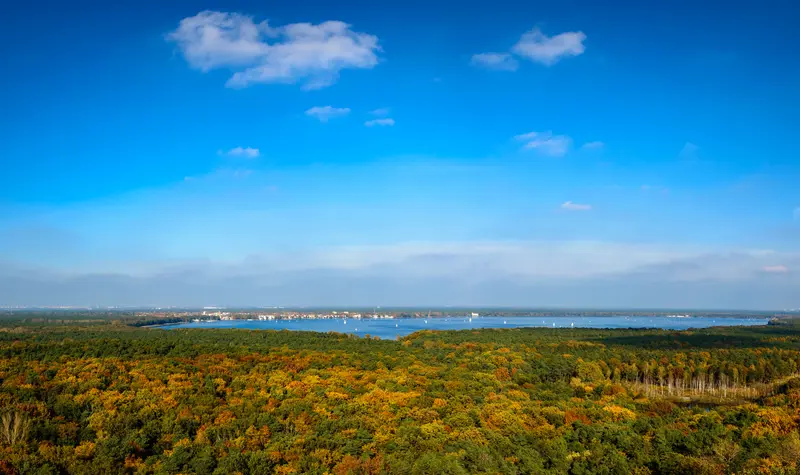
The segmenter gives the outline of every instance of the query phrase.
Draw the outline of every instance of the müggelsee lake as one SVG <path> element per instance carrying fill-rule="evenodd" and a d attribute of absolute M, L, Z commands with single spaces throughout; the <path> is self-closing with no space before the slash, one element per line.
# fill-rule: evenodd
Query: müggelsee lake
<path fill-rule="evenodd" d="M 571 328 L 654 328 L 678 330 L 716 326 L 750 326 L 767 324 L 768 318 L 732 318 L 641 316 L 587 317 L 504 317 L 500 316 L 484 317 L 464 317 L 457 317 L 373 319 L 280 319 L 264 321 L 254 320 L 205 321 L 163 326 L 164 329 L 192 328 L 221 329 L 283 330 L 350 333 L 362 336 L 366 335 L 377 336 L 383 339 L 393 339 L 423 330 L 458 330 L 488 328 L 518 328 L 522 327 Z"/>

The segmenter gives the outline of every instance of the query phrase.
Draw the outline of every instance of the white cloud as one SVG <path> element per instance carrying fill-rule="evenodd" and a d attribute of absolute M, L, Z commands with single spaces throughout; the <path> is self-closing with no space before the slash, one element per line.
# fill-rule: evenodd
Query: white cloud
<path fill-rule="evenodd" d="M 698 146 L 690 142 L 686 142 L 686 143 L 679 153 L 679 158 L 689 160 L 695 159 L 697 156 L 697 152 L 700 148 Z"/>
<path fill-rule="evenodd" d="M 525 142 L 522 148 L 536 150 L 545 155 L 557 157 L 565 156 L 571 144 L 570 137 L 563 135 L 554 135 L 549 131 L 545 132 L 532 132 L 515 136 L 515 140 Z"/>
<path fill-rule="evenodd" d="M 316 106 L 305 111 L 306 115 L 316 118 L 322 122 L 326 122 L 332 118 L 341 117 L 349 114 L 350 110 L 349 108 L 335 108 L 331 106 L 326 106 L 322 107 Z"/>
<path fill-rule="evenodd" d="M 767 265 L 762 267 L 762 271 L 767 273 L 780 274 L 785 274 L 789 272 L 789 268 L 784 265 Z"/>
<path fill-rule="evenodd" d="M 395 126 L 395 121 L 391 118 L 384 118 L 382 119 L 377 119 L 366 121 L 364 125 L 368 127 L 379 126 Z"/>
<path fill-rule="evenodd" d="M 518 67 L 518 63 L 516 59 L 514 59 L 510 53 L 480 53 L 472 56 L 471 61 L 471 65 L 490 69 L 504 71 L 516 71 Z"/>
<path fill-rule="evenodd" d="M 372 115 L 379 116 L 385 116 L 389 114 L 391 109 L 387 108 L 379 108 L 368 112 Z"/>
<path fill-rule="evenodd" d="M 376 36 L 353 31 L 348 24 L 338 21 L 328 21 L 318 24 L 298 23 L 272 28 L 266 21 L 255 23 L 252 17 L 236 13 L 204 11 L 192 17 L 183 18 L 176 30 L 166 35 L 169 41 L 175 42 L 189 65 L 204 72 L 220 68 L 230 68 L 236 71 L 225 86 L 236 88 L 248 86 L 255 83 L 302 83 L 303 89 L 316 89 L 328 86 L 334 83 L 343 69 L 371 69 L 379 62 L 376 53 L 381 50 Z"/>
<path fill-rule="evenodd" d="M 585 150 L 597 150 L 601 149 L 605 147 L 604 143 L 600 141 L 592 141 L 594 142 L 589 142 L 584 144 L 581 148 Z"/>
<path fill-rule="evenodd" d="M 245 147 L 247 148 L 240 147 L 236 147 L 226 151 L 218 150 L 218 154 L 230 157 L 245 158 L 256 158 L 260 156 L 260 152 L 258 148 Z"/>
<path fill-rule="evenodd" d="M 585 49 L 583 43 L 586 38 L 585 34 L 579 31 L 575 32 L 566 32 L 550 37 L 546 36 L 539 28 L 535 28 L 522 35 L 518 43 L 512 47 L 512 52 L 520 56 L 548 66 L 552 65 L 564 58 L 572 56 L 577 56 L 583 53 Z"/>
<path fill-rule="evenodd" d="M 568 201 L 561 205 L 561 208 L 566 210 L 573 211 L 588 211 L 592 209 L 592 206 L 587 204 L 581 204 L 575 203 Z"/>

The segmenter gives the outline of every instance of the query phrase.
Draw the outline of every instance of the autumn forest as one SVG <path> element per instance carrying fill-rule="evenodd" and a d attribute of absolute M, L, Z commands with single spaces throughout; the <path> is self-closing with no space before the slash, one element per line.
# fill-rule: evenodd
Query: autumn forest
<path fill-rule="evenodd" d="M 800 466 L 800 326 L 788 324 L 745 328 L 726 327 L 680 332 L 660 330 L 520 329 L 414 333 L 395 342 L 330 333 L 233 330 L 170 330 L 139 328 L 112 319 L 95 322 L 30 323 L 0 321 L 0 473 L 19 474 L 103 473 L 212 474 L 310 473 L 315 474 L 698 474 L 794 474 Z"/>

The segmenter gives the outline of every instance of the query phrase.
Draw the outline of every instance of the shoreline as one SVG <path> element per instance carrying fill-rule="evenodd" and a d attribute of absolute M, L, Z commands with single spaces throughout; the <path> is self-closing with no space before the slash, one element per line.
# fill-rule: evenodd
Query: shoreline
<path fill-rule="evenodd" d="M 407 323 L 411 321 L 429 323 L 433 323 L 431 330 L 444 331 L 514 328 L 567 329 L 653 329 L 683 331 L 715 327 L 764 326 L 772 324 L 773 317 L 711 317 L 701 316 L 675 317 L 671 316 L 633 317 L 600 316 L 594 317 L 554 316 L 543 318 L 542 323 L 528 324 L 542 317 L 516 316 L 485 316 L 477 317 L 461 316 L 433 317 L 428 318 L 422 317 L 382 318 L 278 318 L 270 320 L 243 319 L 190 321 L 148 325 L 139 328 L 155 328 L 168 329 L 176 327 L 191 329 L 238 329 L 261 330 L 314 331 L 333 331 L 360 334 L 376 330 L 401 329 L 398 325 L 403 322 L 402 329 L 408 330 Z M 314 327 L 335 323 L 352 325 L 346 328 L 334 329 L 319 329 Z M 609 326 L 592 324 L 592 320 L 611 323 L 618 322 L 618 324 Z M 659 320 L 662 325 L 649 325 L 641 320 Z M 697 320 L 707 324 L 700 326 L 686 325 Z M 681 323 L 678 328 L 663 324 L 667 322 Z M 308 328 L 284 328 L 288 325 L 302 325 Z M 425 327 L 412 328 L 412 332 L 427 330 Z M 624 325 L 625 320 L 635 324 L 631 326 Z M 357 330 L 359 325 L 368 327 L 361 331 Z M 481 323 L 490 320 L 491 324 L 487 326 Z M 515 320 L 509 324 L 505 321 L 511 319 Z M 395 327 L 389 326 L 395 321 Z M 453 328 L 448 328 L 452 322 Z M 466 323 L 470 325 L 457 326 Z"/>

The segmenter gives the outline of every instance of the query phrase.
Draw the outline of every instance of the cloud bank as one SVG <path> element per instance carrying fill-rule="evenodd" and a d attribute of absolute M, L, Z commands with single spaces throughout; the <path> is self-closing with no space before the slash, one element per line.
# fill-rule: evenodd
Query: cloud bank
<path fill-rule="evenodd" d="M 702 248 L 581 241 L 549 242 L 512 242 L 446 243 L 410 243 L 387 245 L 322 247 L 294 252 L 262 252 L 231 261 L 195 260 L 152 263 L 149 267 L 125 271 L 126 263 L 108 263 L 108 267 L 76 274 L 3 265 L 0 274 L 0 304 L 9 305 L 458 305 L 715 308 L 774 309 L 798 306 L 796 291 L 800 278 L 787 270 L 800 264 L 800 255 L 756 250 L 711 250 Z"/>

